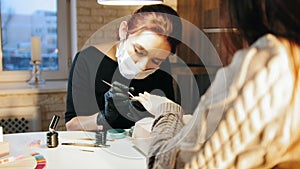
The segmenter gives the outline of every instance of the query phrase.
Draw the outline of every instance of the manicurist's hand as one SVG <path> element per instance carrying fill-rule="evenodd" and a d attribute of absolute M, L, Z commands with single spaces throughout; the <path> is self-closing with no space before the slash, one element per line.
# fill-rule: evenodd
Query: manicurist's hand
<path fill-rule="evenodd" d="M 120 114 L 124 117 L 130 120 L 135 122 L 143 118 L 147 117 L 151 117 L 152 115 L 146 111 L 146 109 L 138 101 L 129 99 L 129 95 L 128 92 L 132 92 L 134 89 L 130 88 L 125 85 L 115 81 L 112 84 L 111 90 L 110 88 L 109 91 L 105 93 L 104 98 L 105 96 L 105 102 L 104 115 L 107 121 L 110 123 L 114 122 Z"/>

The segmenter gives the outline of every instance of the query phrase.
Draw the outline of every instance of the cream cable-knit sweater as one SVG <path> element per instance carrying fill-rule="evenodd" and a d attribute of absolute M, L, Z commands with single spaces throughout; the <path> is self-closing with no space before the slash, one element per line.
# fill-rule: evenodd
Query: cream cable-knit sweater
<path fill-rule="evenodd" d="M 294 83 L 294 77 L 289 62 L 288 53 L 282 44 L 275 36 L 269 34 L 262 37 L 250 47 L 236 53 L 232 62 L 230 65 L 219 70 L 214 81 L 201 100 L 194 113 L 193 117 L 187 125 L 183 127 L 182 118 L 183 111 L 179 105 L 168 103 L 161 106 L 162 115 L 154 122 L 152 134 L 154 140 L 150 146 L 148 162 L 149 168 L 159 168 L 163 169 L 176 168 L 239 168 L 243 169 L 248 168 L 269 168 L 273 167 L 282 168 L 300 168 L 300 92 L 293 93 Z M 290 105 L 292 94 L 296 95 L 296 100 L 293 106 Z"/>

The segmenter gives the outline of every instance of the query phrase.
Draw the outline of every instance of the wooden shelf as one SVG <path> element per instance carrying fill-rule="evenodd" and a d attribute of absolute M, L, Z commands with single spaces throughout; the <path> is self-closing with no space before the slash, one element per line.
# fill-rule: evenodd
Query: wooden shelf
<path fill-rule="evenodd" d="M 176 64 L 172 64 L 172 74 L 181 75 L 191 75 L 191 72 L 194 76 L 195 75 L 215 74 L 220 67 L 214 66 L 210 66 L 206 67 L 201 65 L 197 66 L 189 66 L 187 67 L 182 65 Z"/>

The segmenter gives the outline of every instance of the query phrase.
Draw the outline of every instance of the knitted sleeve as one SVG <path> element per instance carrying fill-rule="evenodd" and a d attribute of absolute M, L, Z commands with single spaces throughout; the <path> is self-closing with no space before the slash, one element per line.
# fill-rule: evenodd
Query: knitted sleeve
<path fill-rule="evenodd" d="M 175 159 L 176 149 L 172 148 L 170 148 L 168 143 L 166 141 L 170 140 L 172 138 L 179 132 L 183 125 L 182 119 L 183 113 L 183 112 L 182 108 L 178 105 L 174 103 L 166 103 L 160 106 L 160 110 L 163 114 L 157 119 L 156 119 L 153 125 L 153 129 L 151 135 L 153 138 L 152 144 L 150 146 L 149 152 L 148 167 L 151 168 L 169 168 L 166 166 L 173 166 L 175 161 L 174 162 Z"/>

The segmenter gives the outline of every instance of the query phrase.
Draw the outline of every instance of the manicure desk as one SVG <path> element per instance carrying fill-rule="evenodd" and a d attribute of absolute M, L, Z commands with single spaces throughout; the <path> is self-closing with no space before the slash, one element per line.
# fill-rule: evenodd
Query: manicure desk
<path fill-rule="evenodd" d="M 57 147 L 53 148 L 47 148 L 46 137 L 47 132 L 33 132 L 13 134 L 4 134 L 4 142 L 9 142 L 10 152 L 9 156 L 15 156 L 33 153 L 38 153 L 45 157 L 46 163 L 46 168 L 49 169 L 119 169 L 146 169 L 146 159 L 144 155 L 134 147 L 131 137 L 127 136 L 121 139 L 108 139 L 106 144 L 110 146 L 106 147 L 100 147 L 84 146 L 87 145 L 92 145 L 95 141 L 95 132 L 75 131 L 58 131 L 58 138 L 59 143 Z"/>

